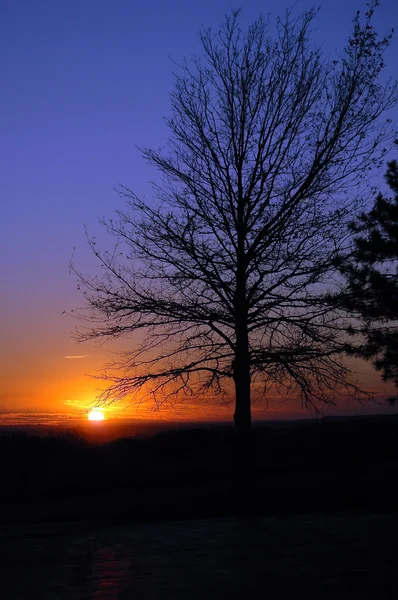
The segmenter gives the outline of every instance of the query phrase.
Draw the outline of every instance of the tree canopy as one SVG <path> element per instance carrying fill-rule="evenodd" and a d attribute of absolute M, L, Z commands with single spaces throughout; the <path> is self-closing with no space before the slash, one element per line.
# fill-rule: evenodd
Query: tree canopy
<path fill-rule="evenodd" d="M 86 302 L 86 327 L 79 332 L 79 340 L 131 337 L 132 349 L 102 377 L 109 383 L 100 400 L 115 401 L 144 388 L 160 403 L 174 396 L 209 394 L 231 395 L 231 386 L 235 388 L 235 424 L 242 429 L 250 428 L 251 400 L 255 392 L 266 398 L 271 388 L 298 397 L 305 406 L 316 408 L 319 402 L 334 403 L 342 386 L 354 392 L 344 360 L 346 324 L 339 308 L 331 308 L 325 298 L 326 290 L 334 283 L 335 259 L 349 245 L 349 224 L 358 208 L 355 190 L 382 159 L 394 135 L 389 124 L 380 117 L 397 102 L 397 86 L 394 82 L 380 83 L 384 52 L 390 42 L 390 36 L 379 38 L 372 24 L 374 1 L 363 20 L 358 12 L 349 41 L 335 60 L 327 60 L 311 41 L 311 26 L 317 12 L 309 9 L 296 18 L 289 12 L 274 25 L 261 17 L 245 31 L 241 29 L 239 11 L 227 15 L 218 32 L 201 29 L 202 54 L 182 63 L 171 97 L 172 115 L 168 121 L 170 136 L 166 150 L 143 149 L 143 156 L 161 175 L 148 202 L 123 185 L 118 191 L 126 198 L 126 209 L 104 224 L 109 234 L 117 239 L 114 251 L 100 251 L 93 240 L 89 242 L 102 270 L 92 277 L 76 270 Z"/>

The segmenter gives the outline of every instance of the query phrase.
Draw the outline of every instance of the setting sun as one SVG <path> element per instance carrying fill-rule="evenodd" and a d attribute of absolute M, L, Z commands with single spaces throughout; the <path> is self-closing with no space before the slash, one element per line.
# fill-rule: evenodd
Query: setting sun
<path fill-rule="evenodd" d="M 104 420 L 104 415 L 102 411 L 95 409 L 94 408 L 88 415 L 88 419 L 91 420 L 96 421 L 100 421 Z"/>

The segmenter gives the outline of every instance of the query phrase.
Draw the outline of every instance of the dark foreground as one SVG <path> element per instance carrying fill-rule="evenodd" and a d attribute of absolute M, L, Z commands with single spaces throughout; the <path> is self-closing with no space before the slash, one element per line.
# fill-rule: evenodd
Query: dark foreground
<path fill-rule="evenodd" d="M 92 444 L 77 436 L 46 437 L 13 435 L 0 438 L 0 600 L 64 600 L 171 599 L 221 598 L 249 600 L 254 598 L 279 599 L 397 599 L 398 520 L 397 501 L 398 459 L 398 417 L 256 427 L 253 432 L 253 492 L 235 487 L 233 475 L 234 435 L 229 428 L 209 428 L 164 432 L 152 437 L 125 439 L 106 444 Z"/>
<path fill-rule="evenodd" d="M 32 525 L 21 527 L 2 526 L 1 562 L 0 566 L 1 598 L 5 600 L 159 599 L 182 600 L 213 598 L 243 599 L 266 598 L 270 600 L 291 598 L 320 599 L 394 599 L 398 597 L 397 576 L 397 514 L 358 513 L 335 513 L 243 518 L 224 518 L 122 525 L 103 528 L 84 523 Z"/>

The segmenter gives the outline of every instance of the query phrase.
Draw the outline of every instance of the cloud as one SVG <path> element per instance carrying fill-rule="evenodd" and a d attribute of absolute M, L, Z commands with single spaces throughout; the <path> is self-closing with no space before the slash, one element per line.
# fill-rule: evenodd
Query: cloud
<path fill-rule="evenodd" d="M 91 355 L 68 355 L 63 358 L 67 359 L 83 359 L 88 357 Z"/>
<path fill-rule="evenodd" d="M 51 425 L 66 425 L 73 422 L 76 422 L 82 419 L 82 415 L 77 413 L 57 413 L 35 412 L 24 411 L 26 412 L 14 413 L 0 413 L 0 427 L 7 426 L 24 426 L 28 425 L 37 426 L 44 425 L 42 426 Z"/>

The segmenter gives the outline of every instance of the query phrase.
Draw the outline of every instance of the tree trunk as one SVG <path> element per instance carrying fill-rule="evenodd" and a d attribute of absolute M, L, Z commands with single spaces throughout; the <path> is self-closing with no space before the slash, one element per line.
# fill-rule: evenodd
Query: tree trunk
<path fill-rule="evenodd" d="M 250 361 L 247 322 L 247 318 L 243 307 L 243 311 L 237 311 L 236 330 L 236 352 L 234 368 L 234 376 L 236 399 L 234 416 L 235 428 L 235 480 L 234 499 L 237 511 L 246 514 L 251 511 L 253 503 L 253 457 L 251 423 Z"/>
<path fill-rule="evenodd" d="M 245 242 L 247 234 L 247 228 L 245 214 L 245 200 L 242 195 L 241 164 L 238 170 L 237 236 L 237 254 L 236 287 L 234 301 L 235 323 L 235 351 L 234 370 L 235 394 L 236 398 L 234 415 L 235 429 L 235 499 L 237 511 L 247 513 L 250 509 L 252 494 L 253 471 L 252 464 L 251 413 L 251 392 L 250 387 L 251 383 L 248 322 L 247 283 L 247 257 L 245 251 Z"/>
<path fill-rule="evenodd" d="M 236 432 L 240 434 L 247 434 L 251 429 L 251 408 L 250 377 L 250 360 L 249 356 L 247 322 L 244 317 L 241 322 L 238 316 L 236 330 L 236 352 L 234 368 L 234 376 L 236 399 L 234 417 Z"/>

